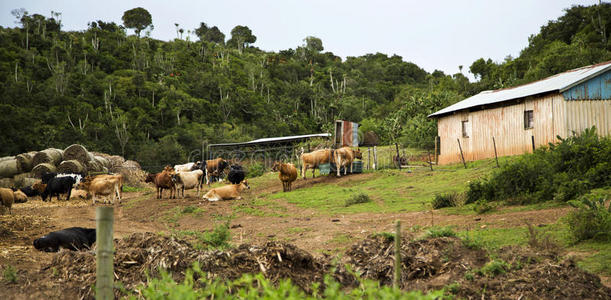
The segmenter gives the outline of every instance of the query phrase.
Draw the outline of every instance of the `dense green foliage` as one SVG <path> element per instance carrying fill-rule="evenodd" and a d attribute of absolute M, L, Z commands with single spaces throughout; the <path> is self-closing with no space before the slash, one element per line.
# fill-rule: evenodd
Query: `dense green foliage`
<path fill-rule="evenodd" d="M 448 192 L 450 193 L 435 194 L 435 195 L 431 203 L 432 208 L 434 209 L 438 209 L 446 207 L 454 207 L 458 206 L 459 199 L 460 195 L 456 192 Z"/>
<path fill-rule="evenodd" d="M 573 207 L 578 209 L 569 214 L 567 221 L 570 230 L 576 242 L 590 239 L 594 239 L 604 241 L 611 241 L 611 206 L 606 207 L 605 202 L 608 198 L 602 195 L 588 194 L 583 196 L 578 200 L 573 200 L 569 202 Z"/>
<path fill-rule="evenodd" d="M 576 198 L 595 188 L 611 186 L 611 138 L 598 136 L 594 127 L 576 135 L 563 139 L 558 143 L 537 149 L 534 154 L 526 154 L 508 164 L 503 166 L 488 179 L 478 180 L 469 183 L 469 187 L 466 196 L 466 203 L 486 201 L 505 200 L 511 203 L 524 204 L 551 200 L 566 201 Z"/>
<path fill-rule="evenodd" d="M 90 22 L 84 31 L 62 31 L 62 25 L 56 12 L 50 17 L 14 10 L 19 28 L 0 28 L 0 109 L 2 130 L 0 156 L 51 147 L 61 148 L 77 142 L 97 151 L 120 154 L 148 166 L 185 161 L 194 150 L 201 149 L 201 142 L 230 142 L 262 137 L 289 135 L 328 131 L 336 118 L 362 123 L 362 131 L 375 131 L 384 143 L 399 142 L 407 146 L 431 147 L 436 133 L 435 121 L 427 118 L 428 114 L 485 89 L 505 87 L 537 79 L 572 68 L 610 59 L 607 36 L 609 24 L 600 23 L 611 18 L 611 4 L 590 7 L 574 6 L 565 15 L 541 28 L 541 32 L 529 38 L 529 45 L 518 58 L 499 63 L 481 60 L 474 62 L 470 69 L 481 81 L 472 84 L 462 73 L 447 75 L 440 71 L 430 73 L 396 55 L 390 56 L 379 53 L 341 59 L 330 52 L 324 52 L 323 40 L 309 35 L 301 46 L 277 52 L 266 52 L 255 47 L 256 35 L 245 25 L 235 26 L 225 44 L 225 33 L 202 22 L 198 28 L 186 31 L 176 23 L 177 39 L 167 42 L 149 38 L 153 17 L 143 7 L 125 11 L 122 25 L 98 20 Z M 127 36 L 125 27 L 134 29 L 137 35 Z M 200 40 L 191 40 L 191 32 Z"/>
<path fill-rule="evenodd" d="M 201 270 L 196 262 L 192 269 L 187 270 L 184 281 L 180 283 L 175 282 L 171 276 L 165 272 L 161 272 L 161 278 L 150 278 L 147 284 L 137 288 L 140 294 L 146 299 L 281 299 L 409 299 L 413 300 L 438 299 L 445 299 L 443 291 L 436 291 L 425 294 L 419 291 L 406 292 L 387 286 L 382 286 L 377 282 L 369 280 L 360 280 L 359 287 L 347 290 L 329 276 L 325 276 L 324 289 L 319 290 L 320 284 L 316 283 L 313 288 L 314 292 L 311 296 L 287 279 L 281 280 L 278 284 L 274 285 L 261 274 L 254 275 L 244 274 L 241 278 L 231 281 L 210 278 Z M 133 294 L 130 299 L 138 299 Z"/>

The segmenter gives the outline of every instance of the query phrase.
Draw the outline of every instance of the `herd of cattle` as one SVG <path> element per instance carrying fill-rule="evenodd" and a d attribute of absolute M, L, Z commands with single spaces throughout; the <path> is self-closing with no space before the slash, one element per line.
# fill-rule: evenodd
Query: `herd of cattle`
<path fill-rule="evenodd" d="M 224 178 L 231 184 L 209 190 L 203 195 L 203 199 L 210 201 L 241 199 L 241 193 L 250 187 L 245 179 L 246 173 L 242 166 L 235 164 L 231 164 L 226 160 L 220 157 L 215 159 L 165 167 L 161 172 L 147 174 L 145 182 L 154 184 L 157 190 L 156 198 L 162 199 L 164 190 L 170 190 L 169 198 L 185 197 L 185 190 L 196 189 L 198 198 L 204 182 L 209 185 Z M 104 203 L 110 198 L 110 202 L 114 204 L 115 200 L 121 201 L 123 186 L 123 176 L 119 174 L 105 174 L 94 176 L 84 176 L 77 174 L 66 174 L 48 173 L 43 175 L 40 181 L 31 186 L 19 189 L 0 188 L 0 196 L 2 204 L 8 208 L 10 214 L 12 204 L 26 202 L 28 197 L 40 196 L 44 202 L 56 195 L 58 201 L 61 193 L 66 195 L 66 200 L 73 199 L 86 199 L 91 197 L 94 205 L 98 196 L 106 196 Z M 356 158 L 361 159 L 362 155 L 359 149 L 355 150 L 348 147 L 337 149 L 323 149 L 301 154 L 300 158 L 302 167 L 301 174 L 305 181 L 307 169 L 312 169 L 312 177 L 315 177 L 314 172 L 321 164 L 334 163 L 337 167 L 337 176 L 340 176 L 340 169 L 343 168 L 345 174 Z M 279 177 L 285 192 L 292 190 L 292 184 L 297 178 L 297 169 L 294 164 L 290 163 L 275 162 L 272 167 L 273 172 L 279 172 Z"/>
<path fill-rule="evenodd" d="M 170 190 L 170 196 L 175 198 L 182 193 L 184 199 L 184 190 L 197 189 L 198 198 L 204 181 L 210 186 L 211 182 L 220 180 L 225 175 L 230 184 L 210 189 L 202 198 L 211 201 L 241 199 L 241 193 L 246 189 L 250 188 L 246 179 L 246 173 L 242 166 L 235 164 L 231 165 L 221 157 L 216 159 L 165 167 L 161 172 L 148 174 L 144 182 L 153 183 L 157 188 L 157 198 L 162 198 L 164 188 Z M 55 195 L 59 201 L 60 194 L 67 194 L 66 199 L 80 198 L 85 200 L 90 194 L 95 205 L 96 196 L 111 196 L 113 205 L 116 197 L 121 202 L 123 178 L 120 174 L 107 174 L 83 177 L 78 174 L 67 174 L 47 173 L 42 176 L 40 181 L 29 187 L 18 189 L 0 188 L 0 197 L 4 206 L 8 207 L 10 213 L 13 202 L 18 203 L 26 202 L 28 197 L 40 196 L 44 202 L 51 199 Z M 96 241 L 96 232 L 94 228 L 73 227 L 49 233 L 33 241 L 34 247 L 40 251 L 55 252 L 63 248 L 71 250 L 78 250 L 89 249 Z M 301 174 L 306 180 L 306 171 L 311 168 L 314 178 L 314 170 L 322 164 L 333 163 L 337 164 L 337 176 L 339 176 L 341 167 L 344 167 L 344 174 L 355 158 L 362 158 L 361 151 L 345 147 L 336 150 L 324 149 L 300 155 L 302 167 Z M 272 167 L 273 172 L 279 172 L 279 178 L 282 182 L 284 191 L 290 191 L 297 176 L 297 170 L 293 163 L 275 162 Z"/>

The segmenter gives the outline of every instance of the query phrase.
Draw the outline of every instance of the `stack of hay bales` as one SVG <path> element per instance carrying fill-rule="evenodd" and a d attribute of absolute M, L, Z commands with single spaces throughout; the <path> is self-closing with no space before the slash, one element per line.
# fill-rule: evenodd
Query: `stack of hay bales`
<path fill-rule="evenodd" d="M 84 175 L 110 172 L 123 174 L 126 182 L 131 185 L 140 186 L 146 173 L 142 171 L 140 165 L 134 161 L 127 161 L 121 156 L 111 155 L 95 152 L 89 152 L 84 146 L 77 144 L 73 144 L 63 150 L 59 149 L 51 148 L 36 152 L 27 152 L 14 156 L 0 157 L 0 187 L 21 187 L 30 186 L 40 179 L 42 175 L 49 172 L 66 173 L 72 173 Z"/>

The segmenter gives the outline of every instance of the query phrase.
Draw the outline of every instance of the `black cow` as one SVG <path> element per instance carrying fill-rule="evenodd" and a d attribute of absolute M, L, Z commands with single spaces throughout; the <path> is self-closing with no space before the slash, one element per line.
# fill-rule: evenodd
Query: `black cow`
<path fill-rule="evenodd" d="M 38 250 L 48 252 L 56 252 L 63 248 L 75 251 L 92 248 L 91 247 L 96 240 L 96 228 L 91 228 L 73 227 L 58 231 L 52 232 L 44 236 L 33 241 L 34 247 Z"/>
<path fill-rule="evenodd" d="M 30 186 L 29 187 L 25 187 L 20 189 L 26 196 L 31 197 L 39 196 L 40 195 L 39 191 L 38 191 L 34 189 Z"/>
<path fill-rule="evenodd" d="M 229 181 L 233 184 L 238 184 L 244 180 L 245 176 L 245 172 L 242 167 L 243 166 L 237 165 L 231 165 L 229 173 L 227 177 L 228 181 Z"/>
<path fill-rule="evenodd" d="M 63 177 L 55 177 L 50 179 L 44 191 L 41 196 L 43 201 L 47 201 L 48 195 L 51 199 L 56 194 L 58 202 L 60 198 L 60 194 L 64 194 L 67 193 L 67 198 L 65 199 L 69 201 L 71 192 L 73 186 L 77 181 L 76 177 L 67 176 Z"/>
<path fill-rule="evenodd" d="M 56 177 L 58 173 L 53 172 L 49 172 L 42 175 L 41 178 L 43 184 L 48 184 L 48 183 L 51 179 Z"/>

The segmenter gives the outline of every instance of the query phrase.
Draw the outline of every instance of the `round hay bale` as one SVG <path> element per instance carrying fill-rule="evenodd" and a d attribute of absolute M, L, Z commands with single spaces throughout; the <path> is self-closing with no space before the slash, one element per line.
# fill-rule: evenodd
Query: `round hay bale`
<path fill-rule="evenodd" d="M 34 185 L 35 183 L 40 182 L 40 179 L 32 178 L 24 178 L 22 182 L 22 184 L 21 188 L 24 187 L 29 187 Z"/>
<path fill-rule="evenodd" d="M 120 170 L 122 167 L 125 160 L 123 157 L 116 155 L 108 157 L 109 165 L 108 167 L 111 172 L 116 172 L 114 173 L 120 172 Z"/>
<path fill-rule="evenodd" d="M 123 163 L 122 167 L 125 168 L 137 170 L 140 170 L 141 168 L 140 164 L 138 162 L 131 160 L 127 160 Z"/>
<path fill-rule="evenodd" d="M 85 168 L 79 161 L 75 160 L 66 160 L 62 162 L 58 166 L 57 170 L 60 174 L 61 173 L 83 174 L 87 172 Z"/>
<path fill-rule="evenodd" d="M 17 159 L 8 159 L 10 160 L 5 160 L 0 162 L 0 178 L 11 178 L 15 175 L 20 173 L 17 163 Z"/>
<path fill-rule="evenodd" d="M 34 155 L 32 163 L 34 166 L 45 163 L 54 165 L 55 166 L 59 164 L 62 160 L 62 151 L 61 153 L 58 149 L 48 148 L 50 149 L 46 149 L 39 152 Z"/>
<path fill-rule="evenodd" d="M 15 158 L 15 156 L 6 156 L 4 157 L 0 157 L 0 162 L 7 160 L 10 160 Z"/>
<path fill-rule="evenodd" d="M 9 188 L 14 187 L 15 184 L 13 179 L 11 178 L 3 178 L 1 179 L 0 180 L 0 187 L 3 188 Z"/>
<path fill-rule="evenodd" d="M 42 163 L 37 165 L 33 168 L 31 173 L 33 174 L 35 178 L 41 178 L 43 174 L 53 172 L 57 172 L 57 169 L 55 165 L 47 163 Z"/>
<path fill-rule="evenodd" d="M 33 174 L 29 173 L 22 173 L 14 176 L 13 178 L 15 185 L 15 187 L 20 188 L 25 186 L 24 184 L 24 180 L 27 178 L 31 178 Z"/>
<path fill-rule="evenodd" d="M 94 159 L 94 156 L 90 153 L 87 150 L 84 146 L 78 144 L 74 144 L 67 147 L 64 151 L 64 160 L 76 160 L 80 162 L 81 164 L 85 164 L 90 161 Z"/>
<path fill-rule="evenodd" d="M 94 156 L 94 160 L 103 166 L 104 168 L 108 168 L 110 166 L 110 162 L 107 158 L 100 156 Z"/>
<path fill-rule="evenodd" d="M 26 152 L 28 153 L 23 153 L 16 156 L 17 163 L 18 167 L 21 172 L 30 172 L 33 167 L 33 159 L 35 155 L 38 152 Z"/>
<path fill-rule="evenodd" d="M 88 172 L 103 172 L 103 167 L 101 164 L 94 160 L 92 160 L 85 163 L 87 171 Z"/>

